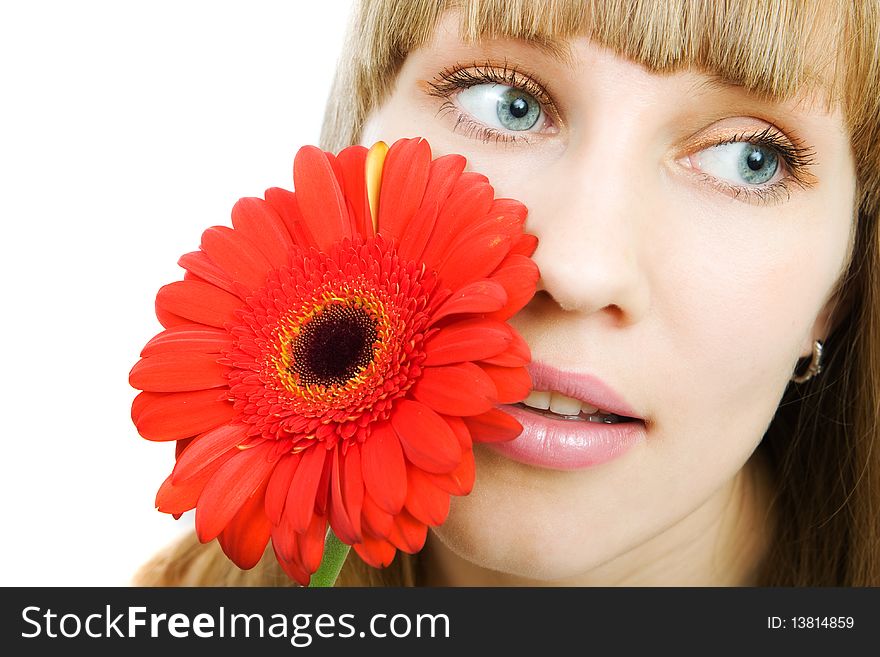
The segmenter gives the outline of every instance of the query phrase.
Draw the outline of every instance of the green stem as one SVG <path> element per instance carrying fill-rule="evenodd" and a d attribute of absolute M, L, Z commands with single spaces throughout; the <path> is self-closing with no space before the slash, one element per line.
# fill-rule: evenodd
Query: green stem
<path fill-rule="evenodd" d="M 351 547 L 338 539 L 330 528 L 328 527 L 322 561 L 318 569 L 312 576 L 310 580 L 309 587 L 333 587 Z"/>

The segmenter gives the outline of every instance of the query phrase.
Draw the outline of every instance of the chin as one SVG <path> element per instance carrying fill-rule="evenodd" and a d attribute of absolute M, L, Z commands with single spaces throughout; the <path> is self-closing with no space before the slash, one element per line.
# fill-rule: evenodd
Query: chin
<path fill-rule="evenodd" d="M 598 508 L 573 504 L 573 500 L 585 500 L 583 473 L 549 470 L 522 465 L 495 454 L 474 452 L 478 459 L 476 484 L 469 496 L 452 498 L 449 516 L 445 523 L 431 531 L 447 549 L 474 566 L 522 579 L 522 585 L 550 584 L 582 575 L 613 557 L 614 550 L 602 528 L 609 520 Z"/>

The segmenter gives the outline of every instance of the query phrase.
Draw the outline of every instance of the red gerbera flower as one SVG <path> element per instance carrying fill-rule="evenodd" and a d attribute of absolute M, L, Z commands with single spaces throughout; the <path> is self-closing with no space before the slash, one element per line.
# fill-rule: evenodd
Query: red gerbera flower
<path fill-rule="evenodd" d="M 272 187 L 263 198 L 242 198 L 231 211 L 233 228 L 214 226 L 203 233 L 200 250 L 181 257 L 185 278 L 159 289 L 155 313 L 165 329 L 146 344 L 130 374 L 130 384 L 141 391 L 132 404 L 132 419 L 143 438 L 177 442 L 177 463 L 157 494 L 157 508 L 176 516 L 195 507 L 197 533 L 202 543 L 217 538 L 226 554 L 242 569 L 258 563 L 270 538 L 277 558 L 288 575 L 305 585 L 321 563 L 327 526 L 375 568 L 390 564 L 397 548 L 413 554 L 422 548 L 428 528 L 446 520 L 450 495 L 467 495 L 474 482 L 473 441 L 509 440 L 521 432 L 520 424 L 494 406 L 521 400 L 529 393 L 528 346 L 506 321 L 534 295 L 538 272 L 531 258 L 537 240 L 522 231 L 527 209 L 516 200 L 496 198 L 485 176 L 464 171 L 465 158 L 451 154 L 432 161 L 428 142 L 415 138 L 367 148 L 353 145 L 335 156 L 310 146 L 298 151 L 293 170 L 295 193 Z"/>

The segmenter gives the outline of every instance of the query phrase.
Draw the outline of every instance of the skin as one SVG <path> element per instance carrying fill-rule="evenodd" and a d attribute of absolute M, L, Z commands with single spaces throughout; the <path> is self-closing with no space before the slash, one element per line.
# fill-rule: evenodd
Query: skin
<path fill-rule="evenodd" d="M 467 156 L 470 169 L 486 174 L 499 195 L 520 199 L 529 209 L 526 230 L 538 236 L 539 293 L 511 322 L 530 344 L 533 358 L 565 370 L 595 374 L 621 394 L 646 422 L 647 440 L 609 463 L 572 472 L 522 465 L 478 444 L 476 485 L 469 496 L 453 498 L 448 521 L 430 532 L 423 556 L 429 585 L 750 585 L 772 539 L 771 474 L 757 449 L 800 357 L 809 357 L 814 339 L 825 339 L 833 325 L 834 289 L 849 260 L 855 195 L 854 164 L 842 116 L 804 98 L 771 103 L 691 69 L 659 76 L 581 37 L 569 40 L 571 58 L 564 62 L 523 40 L 493 39 L 476 46 L 459 40 L 455 15 L 442 19 L 431 43 L 407 56 L 390 97 L 368 118 L 361 144 L 422 135 L 436 156 L 454 152 Z M 506 61 L 525 75 L 540 81 L 558 109 L 513 143 L 482 140 L 456 126 L 456 114 L 430 93 L 430 82 L 445 68 Z M 793 185 L 778 198 L 765 203 L 722 187 L 704 150 L 717 142 L 771 127 L 814 151 L 806 186 Z M 477 95 L 448 99 L 462 113 L 495 105 Z"/>

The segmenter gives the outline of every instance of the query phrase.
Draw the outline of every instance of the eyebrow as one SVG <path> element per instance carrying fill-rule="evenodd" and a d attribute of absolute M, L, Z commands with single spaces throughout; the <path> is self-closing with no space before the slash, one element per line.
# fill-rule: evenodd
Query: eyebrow
<path fill-rule="evenodd" d="M 743 84 L 732 80 L 718 73 L 694 68 L 693 71 L 705 79 L 696 80 L 688 89 L 688 94 L 706 94 L 714 92 L 738 92 L 753 95 L 753 91 Z M 768 100 L 776 100 L 769 97 Z"/>
<path fill-rule="evenodd" d="M 684 66 L 681 70 L 685 71 L 689 70 L 706 78 L 693 84 L 690 91 L 697 92 L 737 92 L 749 94 L 770 102 L 783 102 L 791 97 L 777 96 L 769 93 L 762 93 L 743 83 L 717 72 L 703 69 L 695 66 Z"/>
<path fill-rule="evenodd" d="M 548 56 L 569 67 L 573 67 L 575 63 L 570 40 L 537 35 L 527 36 L 508 34 L 491 35 L 493 34 L 482 34 L 480 38 L 497 39 L 502 39 L 506 38 L 521 42 L 526 45 L 533 47 Z"/>
<path fill-rule="evenodd" d="M 691 93 L 709 94 L 713 92 L 728 93 L 732 92 L 744 94 L 759 102 L 775 105 L 790 105 L 792 110 L 797 111 L 811 112 L 823 108 L 827 109 L 828 98 L 823 99 L 823 93 L 821 87 L 813 87 L 805 86 L 799 92 L 788 95 L 775 95 L 771 93 L 762 93 L 750 88 L 744 84 L 728 78 L 718 73 L 694 68 L 692 70 L 707 79 L 695 82 L 690 88 Z"/>

